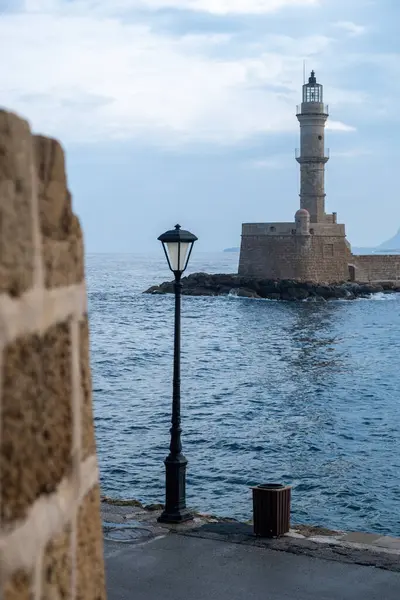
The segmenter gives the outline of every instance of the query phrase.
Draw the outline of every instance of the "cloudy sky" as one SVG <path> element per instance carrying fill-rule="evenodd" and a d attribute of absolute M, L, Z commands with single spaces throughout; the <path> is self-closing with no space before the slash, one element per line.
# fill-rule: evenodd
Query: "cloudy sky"
<path fill-rule="evenodd" d="M 304 58 L 309 72 L 314 67 L 330 109 L 326 139 L 331 152 L 326 175 L 327 211 L 337 211 L 339 220 L 346 223 L 348 238 L 355 245 L 375 245 L 392 236 L 400 226 L 400 198 L 397 166 L 400 162 L 400 44 L 396 28 L 400 18 L 399 0 L 0 0 L 1 105 L 28 117 L 35 131 L 60 138 L 66 150 L 69 182 L 77 212 L 85 229 L 87 251 L 151 251 L 158 243 L 154 238 L 178 221 L 199 236 L 199 250 L 216 250 L 239 244 L 241 222 L 290 221 L 299 204 L 299 174 L 293 151 L 299 144 L 299 131 L 294 109 L 300 101 Z"/>

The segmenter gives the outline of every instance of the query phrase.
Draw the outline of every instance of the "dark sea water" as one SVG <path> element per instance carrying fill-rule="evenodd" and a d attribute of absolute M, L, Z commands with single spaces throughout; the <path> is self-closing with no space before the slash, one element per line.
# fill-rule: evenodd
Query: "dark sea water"
<path fill-rule="evenodd" d="M 335 528 L 379 532 L 400 536 L 400 295 L 377 295 L 369 299 L 320 303 L 292 303 L 229 297 L 184 297 L 182 309 L 182 419 L 184 452 L 189 461 L 187 482 L 188 504 L 203 511 L 245 519 L 252 517 L 250 486 L 267 481 L 284 482 L 293 486 L 292 501 L 293 522 L 321 524 Z M 87 263 L 96 431 L 103 492 L 111 496 L 152 502 L 164 500 L 164 459 L 168 452 L 172 384 L 173 296 L 142 295 L 142 291 L 151 285 L 171 278 L 161 251 L 152 258 L 130 255 L 88 255 Z M 190 271 L 235 272 L 238 254 L 203 255 L 194 252 Z"/>

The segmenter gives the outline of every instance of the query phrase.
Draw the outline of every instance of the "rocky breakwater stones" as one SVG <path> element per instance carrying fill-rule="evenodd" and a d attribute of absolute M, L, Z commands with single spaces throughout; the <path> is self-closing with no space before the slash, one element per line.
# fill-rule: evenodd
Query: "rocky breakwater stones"
<path fill-rule="evenodd" d="M 316 300 L 324 301 L 334 299 L 353 299 L 361 297 L 368 297 L 372 294 L 379 293 L 385 293 L 400 292 L 400 282 L 378 282 L 371 283 L 339 282 L 335 284 L 324 284 L 313 282 L 303 282 L 292 280 L 268 280 L 241 276 L 234 274 L 218 274 L 194 273 L 182 279 L 183 288 L 181 292 L 185 295 L 198 296 L 206 296 L 235 295 L 241 297 L 292 301 L 305 300 L 311 301 Z M 151 294 L 166 294 L 174 292 L 174 282 L 165 282 L 158 286 L 153 286 L 144 292 Z"/>

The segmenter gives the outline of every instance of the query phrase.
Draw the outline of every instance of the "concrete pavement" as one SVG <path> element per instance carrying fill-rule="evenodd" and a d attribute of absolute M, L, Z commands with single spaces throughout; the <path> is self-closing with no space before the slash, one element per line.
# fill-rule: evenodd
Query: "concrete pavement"
<path fill-rule="evenodd" d="M 146 507 L 134 501 L 111 503 L 103 500 L 102 509 L 108 589 L 108 600 L 245 600 L 250 599 L 259 600 L 400 600 L 400 539 L 371 534 L 336 532 L 325 528 L 302 525 L 295 526 L 287 535 L 275 540 L 262 539 L 255 536 L 251 524 L 196 513 L 193 521 L 176 526 L 157 523 L 157 518 L 161 513 L 161 505 Z"/>
<path fill-rule="evenodd" d="M 164 532 L 150 540 L 137 544 L 105 540 L 105 552 L 107 576 L 108 600 L 248 600 L 398 600 L 400 596 L 400 573 L 369 567 L 330 561 L 308 556 L 276 551 L 266 548 L 176 533 Z"/>

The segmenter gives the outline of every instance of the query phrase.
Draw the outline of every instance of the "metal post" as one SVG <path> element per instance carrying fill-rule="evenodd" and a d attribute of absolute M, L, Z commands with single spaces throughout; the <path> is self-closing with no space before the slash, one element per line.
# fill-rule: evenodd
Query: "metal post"
<path fill-rule="evenodd" d="M 186 507 L 186 472 L 187 460 L 182 453 L 181 432 L 180 399 L 180 341 L 181 319 L 181 294 L 182 288 L 181 277 L 181 273 L 175 273 L 175 281 L 174 285 L 175 295 L 175 312 L 174 345 L 173 390 L 173 395 L 172 408 L 170 452 L 165 461 L 166 471 L 166 497 L 165 508 L 158 521 L 168 523 L 179 523 L 192 519 L 192 516 Z"/>

